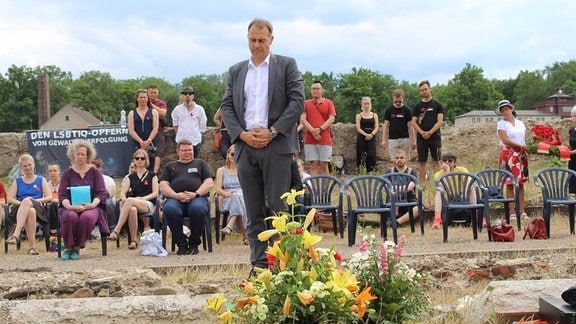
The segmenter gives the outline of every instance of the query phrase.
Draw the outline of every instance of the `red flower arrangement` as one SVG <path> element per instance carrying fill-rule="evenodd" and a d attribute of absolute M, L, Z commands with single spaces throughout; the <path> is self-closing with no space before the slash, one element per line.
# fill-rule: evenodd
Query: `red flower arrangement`
<path fill-rule="evenodd" d="M 558 131 L 552 127 L 544 125 L 537 124 L 531 128 L 532 136 L 532 143 L 528 146 L 530 146 L 530 152 L 533 153 L 537 152 L 538 153 L 555 155 L 559 157 L 562 161 L 570 160 L 570 149 L 566 146 L 561 145 L 561 141 L 560 136 Z"/>

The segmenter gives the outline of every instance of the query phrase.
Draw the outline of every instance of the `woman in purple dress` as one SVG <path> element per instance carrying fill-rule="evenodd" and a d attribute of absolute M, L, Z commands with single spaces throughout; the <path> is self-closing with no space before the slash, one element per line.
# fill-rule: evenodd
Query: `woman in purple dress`
<path fill-rule="evenodd" d="M 79 250 L 85 247 L 87 241 L 94 227 L 98 224 L 103 235 L 108 236 L 109 230 L 106 215 L 106 201 L 107 193 L 102 173 L 90 164 L 96 156 L 96 150 L 91 142 L 81 139 L 77 139 L 72 141 L 67 150 L 67 154 L 72 166 L 62 174 L 58 194 L 60 203 L 59 212 L 60 229 L 64 240 L 65 250 L 60 259 L 65 260 L 80 260 Z M 77 186 L 90 186 L 90 202 L 72 204 L 71 188 Z"/>

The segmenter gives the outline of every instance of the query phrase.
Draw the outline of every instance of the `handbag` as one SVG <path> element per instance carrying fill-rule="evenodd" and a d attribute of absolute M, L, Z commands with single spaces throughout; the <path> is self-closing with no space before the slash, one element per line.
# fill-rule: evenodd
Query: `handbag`
<path fill-rule="evenodd" d="M 490 230 L 492 234 L 492 240 L 495 242 L 514 242 L 515 237 L 515 233 L 514 228 L 512 225 L 502 224 L 501 226 L 493 225 L 491 226 Z"/>
<path fill-rule="evenodd" d="M 536 239 L 548 239 L 548 235 L 544 219 L 542 218 L 534 218 L 530 220 L 525 229 L 525 233 L 523 239 L 525 239 L 527 235 L 531 238 Z"/>
<path fill-rule="evenodd" d="M 223 136 L 220 130 L 217 130 L 214 134 L 214 148 L 217 153 L 220 149 L 222 138 Z"/>

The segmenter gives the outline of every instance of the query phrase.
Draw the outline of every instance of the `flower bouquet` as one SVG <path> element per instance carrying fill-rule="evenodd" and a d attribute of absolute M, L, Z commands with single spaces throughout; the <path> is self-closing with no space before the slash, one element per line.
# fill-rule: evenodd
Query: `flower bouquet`
<path fill-rule="evenodd" d="M 281 323 L 285 322 L 304 323 L 352 323 L 360 321 L 366 313 L 370 300 L 377 298 L 372 295 L 368 286 L 359 282 L 353 274 L 340 266 L 341 256 L 333 248 L 318 248 L 314 245 L 321 241 L 322 237 L 309 232 L 308 228 L 312 222 L 316 211 L 312 209 L 307 215 L 303 224 L 297 221 L 294 215 L 294 208 L 296 204 L 296 198 L 305 191 L 293 191 L 282 196 L 291 207 L 292 213 L 283 212 L 276 216 L 269 217 L 272 221 L 273 228 L 258 234 L 259 240 L 266 241 L 274 236 L 278 237 L 267 251 L 268 269 L 255 269 L 258 274 L 242 282 L 238 287 L 240 295 L 231 307 L 225 307 L 226 302 L 222 294 L 209 298 L 207 309 L 218 314 L 221 322 L 261 323 Z"/>
<path fill-rule="evenodd" d="M 364 235 L 361 240 L 360 251 L 353 254 L 347 265 L 356 276 L 359 281 L 368 283 L 376 296 L 376 300 L 372 301 L 369 306 L 369 318 L 377 323 L 384 322 L 400 323 L 409 320 L 418 320 L 428 308 L 429 302 L 426 292 L 429 288 L 428 283 L 431 277 L 427 275 L 421 275 L 400 261 L 406 238 L 403 234 L 399 239 L 398 245 L 391 241 L 379 242 L 374 235 Z"/>
<path fill-rule="evenodd" d="M 568 147 L 561 145 L 561 141 L 559 133 L 557 130 L 549 126 L 537 124 L 531 128 L 532 136 L 532 140 L 529 144 L 529 152 L 532 153 L 549 154 L 558 157 L 562 161 L 570 160 L 570 151 Z"/>

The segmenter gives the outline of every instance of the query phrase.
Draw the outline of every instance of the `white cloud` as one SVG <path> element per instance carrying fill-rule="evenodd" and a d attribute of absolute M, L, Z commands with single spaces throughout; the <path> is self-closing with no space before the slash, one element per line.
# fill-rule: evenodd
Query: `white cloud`
<path fill-rule="evenodd" d="M 341 0 L 294 1 L 204 1 L 185 2 L 170 0 L 161 2 L 140 0 L 86 2 L 65 0 L 31 0 L 24 2 L 0 2 L 0 40 L 4 46 L 0 47 L 0 70 L 3 74 L 10 65 L 55 65 L 77 77 L 83 72 L 93 70 L 109 72 L 117 79 L 157 76 L 176 83 L 192 74 L 223 74 L 231 64 L 248 57 L 246 34 L 247 23 L 256 16 L 270 19 L 275 25 L 275 41 L 271 51 L 295 57 L 301 69 L 317 74 L 324 72 L 347 73 L 354 67 L 364 67 L 412 82 L 427 78 L 433 83 L 445 83 L 469 63 L 484 69 L 486 78 L 511 79 L 522 70 L 537 70 L 556 62 L 574 59 L 576 31 L 572 27 L 571 13 L 576 7 L 571 1 L 562 0 L 543 2 L 537 0 L 487 1 L 399 1 L 358 0 L 353 2 Z"/>

